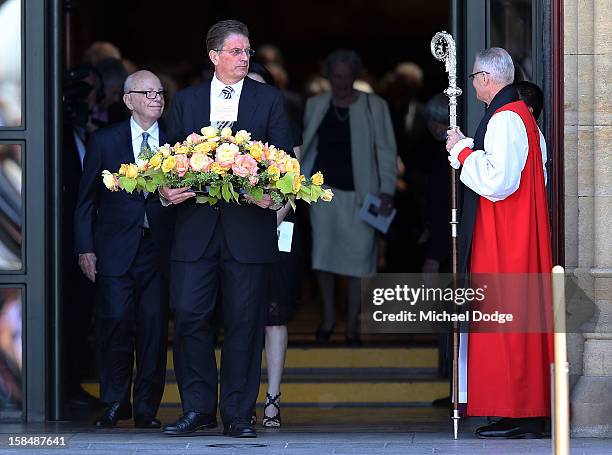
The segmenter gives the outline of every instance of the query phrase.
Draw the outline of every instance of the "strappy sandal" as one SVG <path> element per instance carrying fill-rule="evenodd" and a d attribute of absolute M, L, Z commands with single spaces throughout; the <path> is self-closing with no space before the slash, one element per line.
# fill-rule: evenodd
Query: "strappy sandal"
<path fill-rule="evenodd" d="M 281 394 L 280 393 L 272 397 L 269 393 L 266 393 L 266 401 L 264 405 L 264 414 L 262 419 L 262 423 L 263 427 L 270 428 L 277 428 L 281 427 L 281 420 L 279 399 Z M 269 417 L 266 414 L 266 409 L 271 406 L 277 408 L 277 413 L 275 416 Z"/>

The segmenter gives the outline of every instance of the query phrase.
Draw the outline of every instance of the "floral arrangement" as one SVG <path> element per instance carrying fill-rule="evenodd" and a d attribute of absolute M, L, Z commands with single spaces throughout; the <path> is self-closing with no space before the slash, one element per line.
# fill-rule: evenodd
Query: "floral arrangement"
<path fill-rule="evenodd" d="M 321 200 L 329 202 L 333 197 L 332 190 L 322 188 L 324 177 L 319 171 L 309 178 L 301 174 L 299 161 L 275 146 L 251 140 L 251 134 L 242 129 L 233 135 L 230 128 L 219 130 L 211 126 L 201 128 L 201 135 L 193 132 L 181 143 L 177 142 L 174 146 L 166 144 L 154 150 L 146 150 L 140 154 L 136 163 L 123 164 L 115 174 L 105 169 L 102 173 L 103 183 L 111 191 L 125 190 L 131 194 L 134 190 L 152 192 L 163 186 L 174 188 L 189 187 L 196 192 L 196 202 L 214 205 L 220 200 L 240 203 L 240 196 L 246 194 L 256 201 L 260 201 L 268 194 L 274 206 L 279 207 L 289 202 L 295 210 L 295 199 L 301 199 L 309 203 Z"/>

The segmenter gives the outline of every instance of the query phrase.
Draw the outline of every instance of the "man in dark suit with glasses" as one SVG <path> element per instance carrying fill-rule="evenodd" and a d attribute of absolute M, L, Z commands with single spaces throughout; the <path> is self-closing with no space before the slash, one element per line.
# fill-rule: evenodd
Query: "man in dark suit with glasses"
<path fill-rule="evenodd" d="M 192 198 L 195 194 L 187 189 L 166 189 L 159 190 L 167 202 L 177 205 L 177 218 L 171 258 L 171 305 L 175 314 L 174 365 L 181 396 L 184 415 L 174 424 L 164 428 L 167 435 L 181 435 L 216 426 L 217 386 L 217 372 L 213 342 L 214 330 L 211 321 L 219 285 L 222 291 L 224 337 L 220 379 L 221 383 L 220 409 L 225 435 L 236 437 L 257 437 L 250 421 L 259 390 L 266 296 L 269 264 L 278 259 L 275 211 L 269 209 L 270 199 L 255 204 L 218 202 L 215 206 L 196 204 Z M 208 55 L 215 68 L 213 79 L 178 92 L 169 114 L 168 127 L 172 140 L 184 140 L 186 136 L 210 124 L 220 129 L 229 125 L 233 131 L 248 130 L 252 139 L 270 143 L 290 152 L 293 142 L 281 92 L 274 87 L 256 82 L 246 77 L 252 52 L 247 26 L 237 21 L 227 20 L 213 25 L 208 32 L 206 42 Z"/>
<path fill-rule="evenodd" d="M 109 406 L 95 423 L 96 427 L 114 427 L 118 421 L 133 417 L 137 428 L 161 428 L 161 423 L 155 417 L 162 397 L 165 381 L 167 338 L 168 277 L 170 243 L 174 220 L 172 207 L 162 207 L 157 194 L 119 191 L 111 192 L 104 187 L 101 175 L 103 170 L 116 171 L 122 163 L 135 163 L 141 151 L 154 148 L 166 142 L 165 132 L 158 122 L 164 108 L 164 91 L 158 78 L 150 71 L 138 71 L 127 78 L 124 85 L 124 102 L 131 112 L 129 120 L 96 131 L 90 138 L 85 156 L 75 215 L 75 246 L 79 264 L 83 272 L 97 287 L 96 322 L 96 339 L 98 347 L 98 364 L 101 398 Z M 130 404 L 134 351 L 136 351 L 136 374 L 133 387 L 133 408 Z"/>

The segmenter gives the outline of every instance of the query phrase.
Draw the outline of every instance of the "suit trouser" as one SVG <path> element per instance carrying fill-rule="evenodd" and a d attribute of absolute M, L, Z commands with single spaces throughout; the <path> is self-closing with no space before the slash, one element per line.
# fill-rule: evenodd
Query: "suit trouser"
<path fill-rule="evenodd" d="M 226 424 L 240 418 L 249 420 L 258 395 L 261 371 L 261 358 L 264 334 L 265 297 L 267 292 L 269 264 L 240 263 L 234 259 L 229 250 L 221 224 L 219 221 L 203 256 L 195 262 L 171 261 L 171 305 L 175 315 L 174 364 L 184 412 L 194 411 L 212 414 L 216 413 L 217 397 L 217 370 L 214 351 L 214 327 L 212 323 L 219 283 L 222 290 L 224 338 L 221 359 L 220 386 L 220 410 L 222 419 Z"/>
<path fill-rule="evenodd" d="M 128 272 L 121 276 L 98 276 L 98 299 L 96 313 L 96 322 L 101 399 L 107 403 L 118 402 L 129 405 L 135 348 L 136 354 L 136 373 L 134 381 L 134 416 L 138 418 L 155 417 L 164 391 L 166 366 L 168 311 L 168 289 L 167 280 L 160 275 L 157 248 L 151 237 L 142 237 L 137 254 Z"/>

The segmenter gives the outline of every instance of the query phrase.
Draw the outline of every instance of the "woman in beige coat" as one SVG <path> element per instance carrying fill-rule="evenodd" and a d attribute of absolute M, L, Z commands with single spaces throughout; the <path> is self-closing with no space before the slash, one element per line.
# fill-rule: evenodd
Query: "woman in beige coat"
<path fill-rule="evenodd" d="M 354 90 L 352 85 L 362 69 L 360 57 L 353 51 L 337 50 L 326 59 L 325 74 L 331 83 L 332 91 L 307 100 L 304 122 L 303 169 L 308 176 L 320 170 L 325 175 L 325 184 L 332 188 L 335 197 L 331 203 L 311 205 L 310 212 L 312 231 L 312 267 L 316 272 L 322 295 L 323 305 L 322 321 L 317 333 L 317 341 L 328 341 L 335 324 L 334 289 L 337 275 L 348 277 L 348 303 L 346 336 L 348 344 L 359 344 L 358 325 L 360 298 L 360 278 L 376 272 L 376 238 L 374 229 L 359 218 L 359 211 L 367 194 L 371 193 L 382 198 L 381 211 L 386 213 L 392 209 L 396 175 L 396 145 L 387 103 L 378 96 Z"/>

